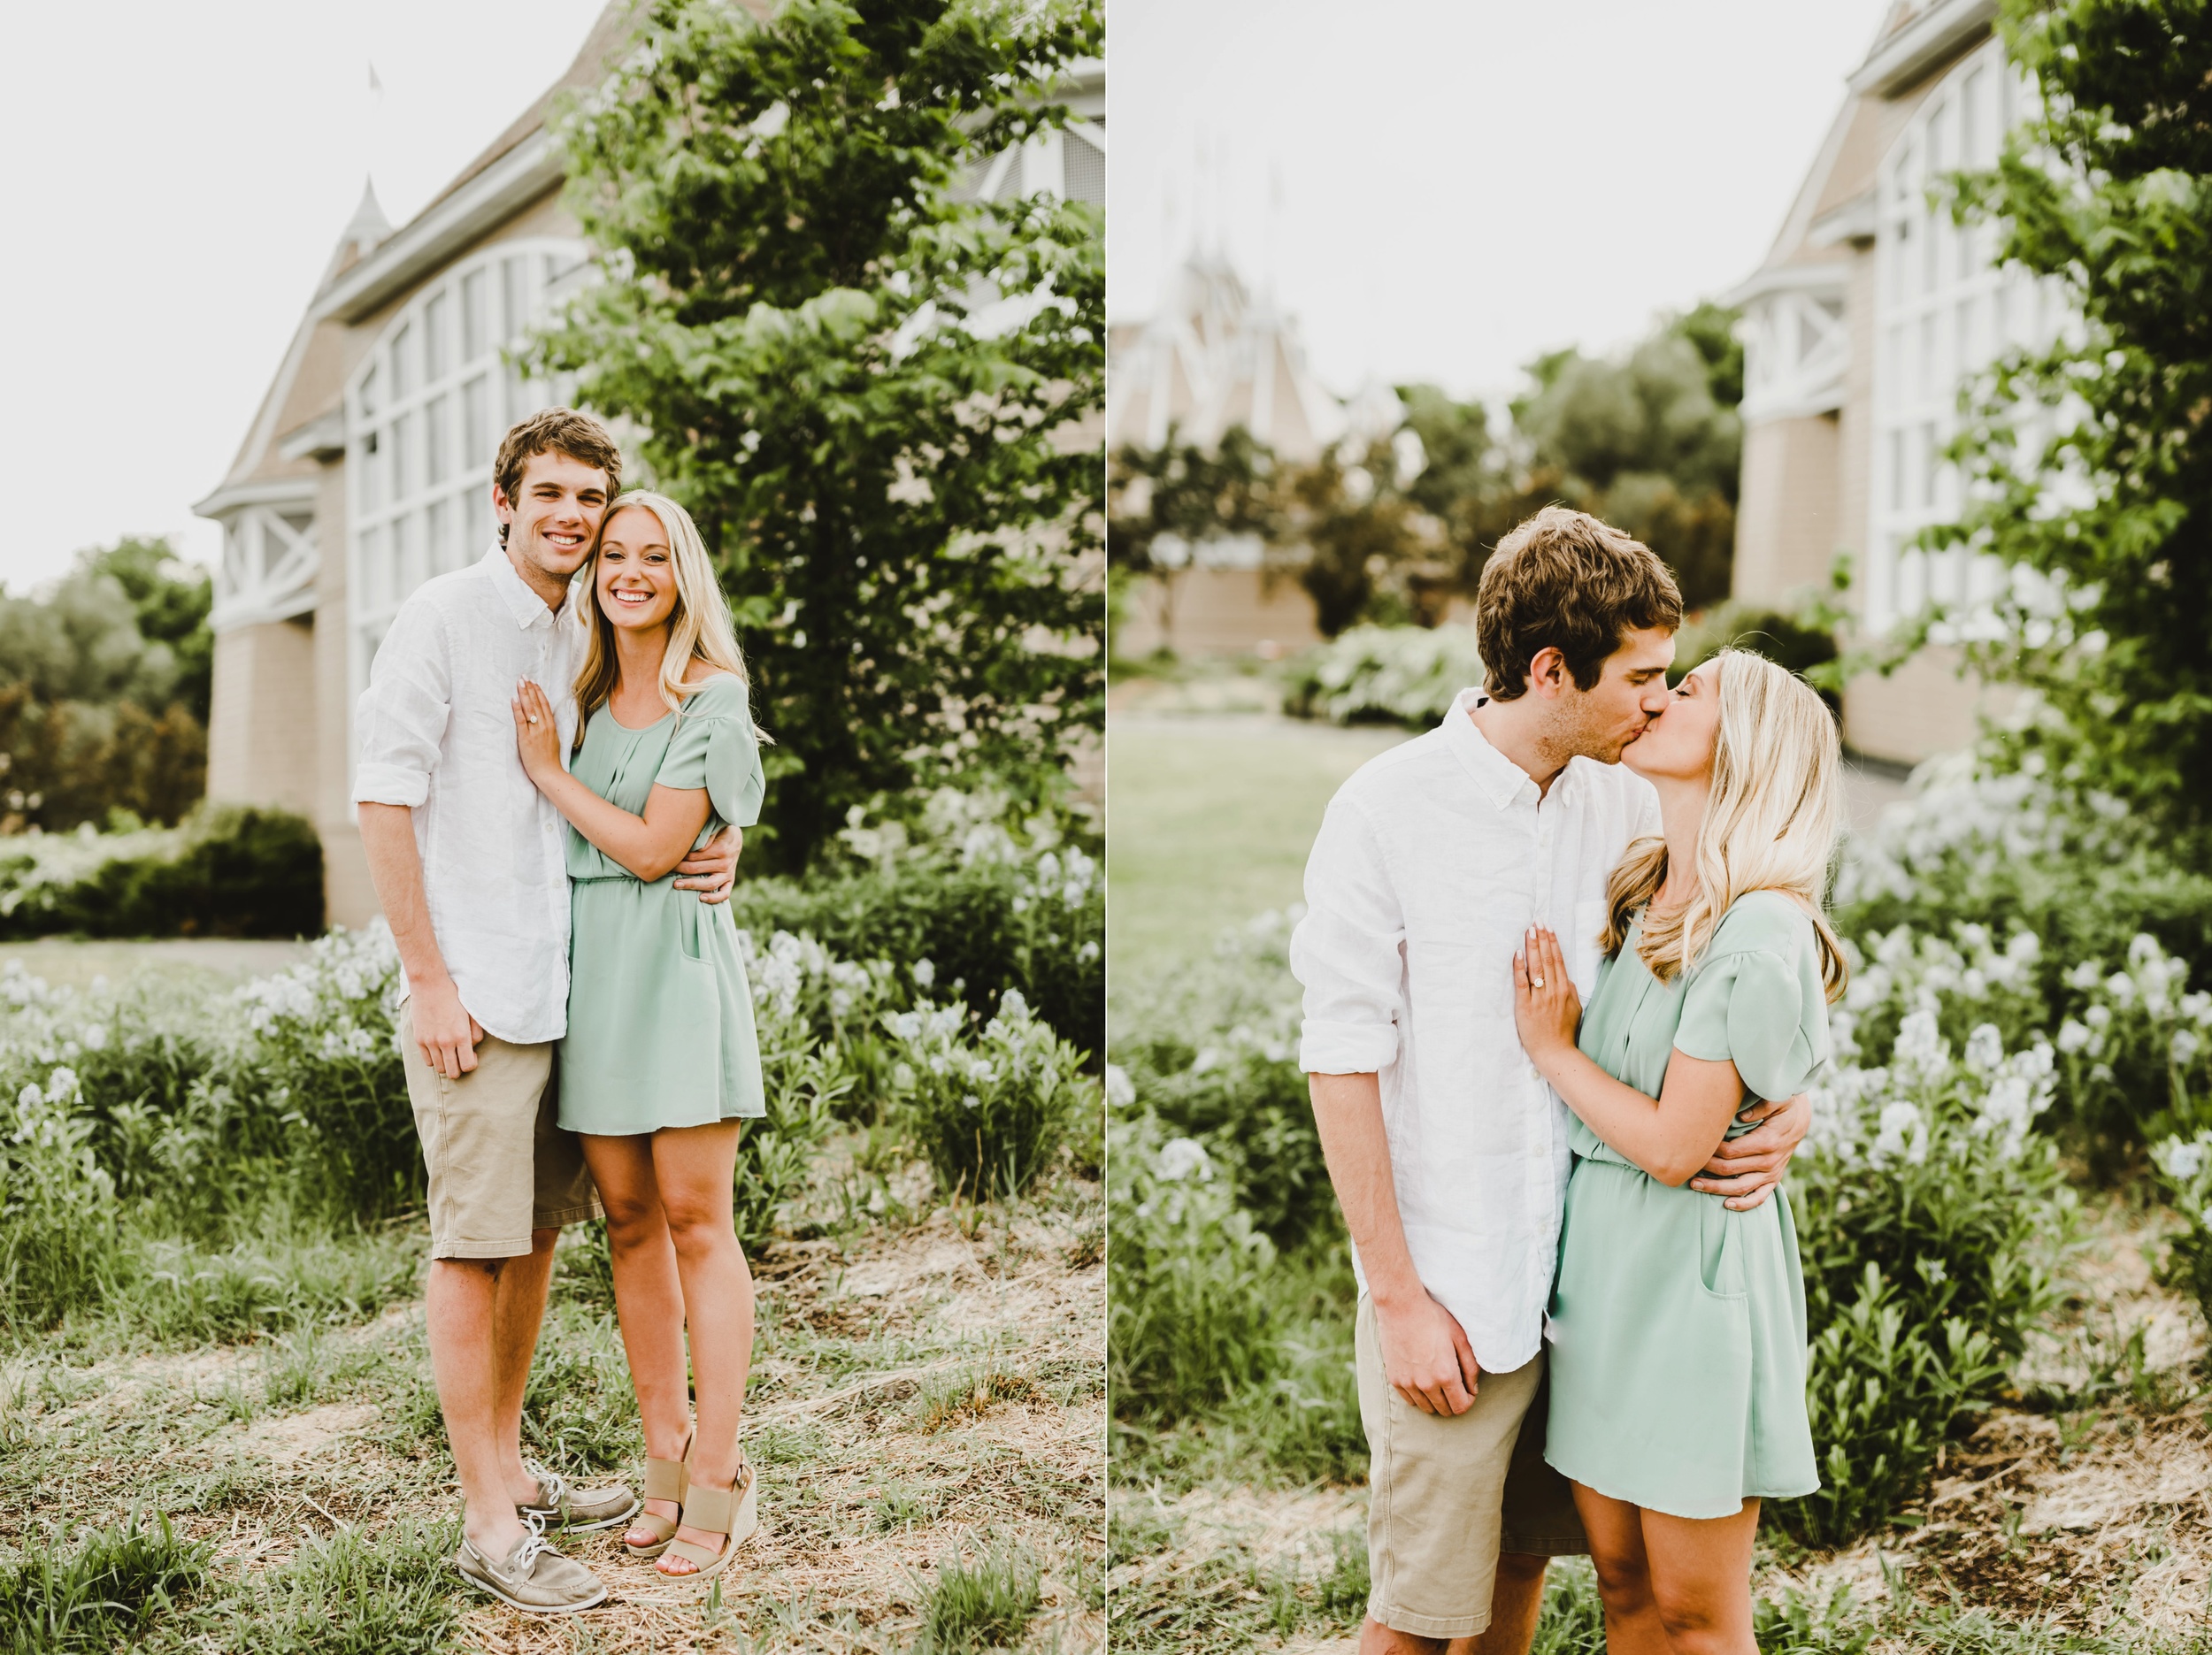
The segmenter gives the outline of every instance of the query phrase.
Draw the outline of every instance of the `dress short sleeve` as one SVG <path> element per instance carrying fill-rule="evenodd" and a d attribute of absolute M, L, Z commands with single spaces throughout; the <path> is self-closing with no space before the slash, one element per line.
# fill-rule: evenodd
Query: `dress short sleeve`
<path fill-rule="evenodd" d="M 1798 1093 L 1824 1057 L 1826 1003 L 1812 963 L 1813 932 L 1809 919 L 1789 904 L 1790 912 L 1746 915 L 1740 923 L 1733 908 L 1686 983 L 1673 1046 L 1689 1058 L 1732 1061 L 1747 1092 L 1770 1102 L 1786 1100 Z M 1767 900 L 1763 893 L 1754 893 L 1738 904 Z"/>
<path fill-rule="evenodd" d="M 742 684 L 732 676 L 718 677 L 689 696 L 655 779 L 656 785 L 678 789 L 705 788 L 715 815 L 724 823 L 744 828 L 757 824 L 764 793 L 764 774 Z"/>

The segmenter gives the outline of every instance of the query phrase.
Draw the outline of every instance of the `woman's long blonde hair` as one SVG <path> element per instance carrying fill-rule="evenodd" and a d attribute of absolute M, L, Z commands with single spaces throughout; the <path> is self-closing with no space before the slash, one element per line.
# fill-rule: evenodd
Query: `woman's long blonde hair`
<path fill-rule="evenodd" d="M 1636 840 L 1609 877 L 1603 949 L 1608 957 L 1618 953 L 1635 912 L 1645 910 L 1637 954 L 1662 982 L 1696 962 L 1735 900 L 1749 893 L 1770 889 L 1794 897 L 1811 916 L 1821 950 L 1823 980 L 1832 1001 L 1843 992 L 1848 966 L 1823 909 L 1841 818 L 1841 755 L 1836 721 L 1818 694 L 1800 678 L 1755 653 L 1731 648 L 1720 652 L 1717 689 L 1719 713 L 1709 793 L 1697 838 L 1696 886 L 1686 902 L 1662 916 L 1648 908 L 1668 876 L 1668 852 L 1663 837 Z"/>
<path fill-rule="evenodd" d="M 686 510 L 664 495 L 641 489 L 623 494 L 607 510 L 583 569 L 584 597 L 578 609 L 587 638 L 584 657 L 573 684 L 579 711 L 577 741 L 580 747 L 586 723 L 611 693 L 620 677 L 611 624 L 599 603 L 595 574 L 604 534 L 618 512 L 633 506 L 649 510 L 664 531 L 675 577 L 676 598 L 659 676 L 661 696 L 671 710 L 680 711 L 696 686 L 688 683 L 694 667 L 700 664 L 733 674 L 749 693 L 749 680 L 726 601 L 696 525 Z"/>

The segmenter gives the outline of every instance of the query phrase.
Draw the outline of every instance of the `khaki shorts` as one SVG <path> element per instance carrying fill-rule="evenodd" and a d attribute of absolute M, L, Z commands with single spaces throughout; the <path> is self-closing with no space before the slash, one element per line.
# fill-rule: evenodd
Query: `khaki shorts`
<path fill-rule="evenodd" d="M 1380 1356 L 1372 1302 L 1362 1293 L 1356 1322 L 1356 1360 L 1361 1413 L 1371 1451 L 1369 1541 L 1371 1587 L 1367 1614 L 1394 1630 L 1435 1638 L 1466 1636 L 1486 1629 L 1501 1552 L 1549 1557 L 1588 1552 L 1568 1481 L 1543 1460 L 1547 1392 L 1543 1354 L 1511 1372 L 1482 1374 L 1474 1404 L 1464 1414 L 1442 1418 L 1415 1408 L 1387 1385 Z"/>
<path fill-rule="evenodd" d="M 532 1252 L 531 1233 L 603 1215 L 577 1137 L 558 1128 L 555 1042 L 516 1046 L 487 1034 L 476 1049 L 477 1068 L 451 1081 L 427 1064 L 414 1037 L 411 1006 L 402 1005 L 397 1031 L 410 1097 L 428 1173 L 428 1206 L 434 1259 L 496 1259 L 523 1256 Z"/>

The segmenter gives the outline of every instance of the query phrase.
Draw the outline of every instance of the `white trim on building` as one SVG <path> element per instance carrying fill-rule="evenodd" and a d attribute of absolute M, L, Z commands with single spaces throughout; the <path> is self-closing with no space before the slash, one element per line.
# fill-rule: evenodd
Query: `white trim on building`
<path fill-rule="evenodd" d="M 490 500 L 491 469 L 497 442 L 512 424 L 563 399 L 564 386 L 522 377 L 505 354 L 542 315 L 549 299 L 580 279 L 588 268 L 580 241 L 544 236 L 505 241 L 444 270 L 389 319 L 346 384 L 349 672 L 349 695 L 364 690 L 374 653 L 400 604 L 424 579 L 464 567 L 481 555 L 496 533 Z"/>
<path fill-rule="evenodd" d="M 1957 469 L 1939 456 L 1957 433 L 1961 390 L 2008 348 L 2046 341 L 2057 315 L 2055 298 L 2024 272 L 1994 265 L 1995 226 L 1985 223 L 1959 226 L 1941 197 L 1941 180 L 1961 168 L 1988 168 L 2028 95 L 1993 38 L 1961 59 L 1926 95 L 1880 164 L 1876 186 L 1874 369 L 1871 402 L 1872 439 L 1863 619 L 1878 634 L 1932 601 L 1969 610 L 1989 601 L 2003 588 L 2002 566 L 1962 545 L 1932 554 L 1906 546 L 1924 528 L 1956 519 L 1965 504 Z"/>

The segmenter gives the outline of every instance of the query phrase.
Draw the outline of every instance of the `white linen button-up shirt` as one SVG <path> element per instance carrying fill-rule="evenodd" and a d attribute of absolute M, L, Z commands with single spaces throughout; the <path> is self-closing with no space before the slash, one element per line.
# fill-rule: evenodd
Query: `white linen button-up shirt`
<path fill-rule="evenodd" d="M 1569 1159 L 1567 1108 L 1525 1057 L 1514 1026 L 1511 960 L 1532 923 L 1554 929 L 1584 1000 L 1594 989 L 1608 877 L 1632 839 L 1662 831 L 1656 795 L 1647 781 L 1621 767 L 1574 758 L 1542 796 L 1532 778 L 1489 744 L 1468 714 L 1484 697 L 1464 689 L 1440 726 L 1367 762 L 1332 801 L 1305 871 L 1307 913 L 1290 939 L 1291 967 L 1305 990 L 1301 1065 L 1308 1073 L 1378 1073 L 1396 1200 L 1412 1262 L 1424 1287 L 1457 1319 L 1485 1371 L 1512 1371 L 1537 1355 L 1553 1276 Z"/>
<path fill-rule="evenodd" d="M 565 753 L 576 728 L 572 682 L 581 637 L 572 592 L 557 614 L 523 581 L 496 543 L 477 564 L 426 581 L 405 599 L 381 644 L 357 710 L 356 802 L 410 806 L 434 933 L 465 1008 L 488 1032 L 513 1044 L 535 1044 L 565 1034 L 570 903 L 565 819 L 528 778 L 518 760 L 511 703 L 518 679 L 533 678 L 553 702 Z"/>

